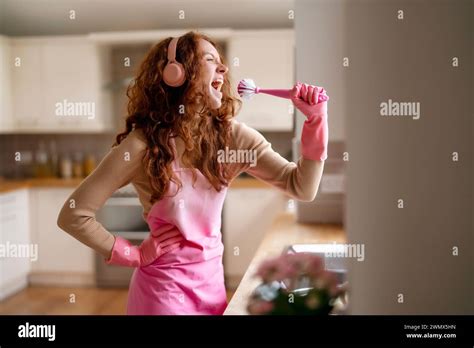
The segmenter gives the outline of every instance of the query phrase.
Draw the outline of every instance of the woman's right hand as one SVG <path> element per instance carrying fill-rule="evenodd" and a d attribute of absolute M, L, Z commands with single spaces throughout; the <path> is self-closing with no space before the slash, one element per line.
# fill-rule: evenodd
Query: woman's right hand
<path fill-rule="evenodd" d="M 146 266 L 150 264 L 155 260 L 162 255 L 175 249 L 179 248 L 184 238 L 181 233 L 177 230 L 173 230 L 164 233 L 158 236 L 153 236 L 152 234 L 146 239 L 142 242 L 139 248 L 140 250 L 140 267 Z"/>
<path fill-rule="evenodd" d="M 115 236 L 115 240 L 110 258 L 105 260 L 105 264 L 129 267 L 142 267 L 150 264 L 159 257 L 164 254 L 178 248 L 184 239 L 179 231 L 170 231 L 164 233 L 157 237 L 150 235 L 142 242 L 140 246 L 133 245 L 130 241 L 119 236 Z"/>

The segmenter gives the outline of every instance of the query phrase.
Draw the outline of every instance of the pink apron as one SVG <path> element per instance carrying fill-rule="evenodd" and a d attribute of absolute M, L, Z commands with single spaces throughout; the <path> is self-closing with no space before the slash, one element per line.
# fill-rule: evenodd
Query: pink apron
<path fill-rule="evenodd" d="M 191 168 L 180 168 L 174 138 L 171 139 L 176 157 L 172 164 L 173 170 L 179 178 L 183 186 L 175 196 L 177 186 L 172 181 L 166 196 L 153 204 L 147 216 L 147 221 L 152 235 L 156 236 L 173 229 L 180 231 L 185 240 L 179 248 L 164 254 L 148 266 L 136 268 L 132 276 L 129 289 L 127 308 L 127 315 L 222 315 L 227 305 L 222 258 L 224 248 L 221 235 L 221 214 L 227 187 L 217 192 L 199 170 L 196 170 L 197 178 L 193 188 Z"/>

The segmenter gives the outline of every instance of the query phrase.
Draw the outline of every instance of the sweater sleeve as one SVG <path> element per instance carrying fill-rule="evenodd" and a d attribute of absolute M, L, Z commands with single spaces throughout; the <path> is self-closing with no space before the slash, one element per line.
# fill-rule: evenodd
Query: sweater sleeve
<path fill-rule="evenodd" d="M 90 247 L 107 258 L 109 257 L 115 240 L 114 236 L 103 227 L 96 219 L 95 214 L 105 203 L 108 198 L 118 189 L 131 182 L 137 172 L 141 170 L 142 160 L 146 152 L 147 144 L 139 130 L 133 130 L 121 143 L 110 150 L 91 174 L 86 178 L 82 182 L 68 198 L 64 204 L 58 216 L 57 223 L 60 228 L 84 244 Z"/>
<path fill-rule="evenodd" d="M 244 124 L 234 120 L 232 129 L 234 141 L 234 149 L 238 151 L 243 150 L 251 151 L 255 155 L 255 159 L 254 163 L 239 163 L 234 165 L 233 178 L 242 172 L 246 172 L 251 175 L 261 180 L 270 184 L 295 199 L 302 201 L 313 201 L 316 196 L 322 176 L 324 165 L 324 161 L 312 160 L 300 157 L 297 163 L 290 162 L 284 158 L 278 153 L 272 149 L 271 143 L 266 140 L 263 135 L 254 129 Z"/>

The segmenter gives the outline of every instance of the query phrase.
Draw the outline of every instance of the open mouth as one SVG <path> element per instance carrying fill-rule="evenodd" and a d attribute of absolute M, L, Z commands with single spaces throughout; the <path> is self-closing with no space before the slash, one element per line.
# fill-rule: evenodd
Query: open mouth
<path fill-rule="evenodd" d="M 223 81 L 219 80 L 216 80 L 212 82 L 211 85 L 215 90 L 220 92 L 221 88 L 223 84 Z"/>
<path fill-rule="evenodd" d="M 224 82 L 222 78 L 217 78 L 209 84 L 209 90 L 210 104 L 213 109 L 216 109 L 220 107 L 222 102 L 223 94 L 221 90 L 223 83 Z"/>

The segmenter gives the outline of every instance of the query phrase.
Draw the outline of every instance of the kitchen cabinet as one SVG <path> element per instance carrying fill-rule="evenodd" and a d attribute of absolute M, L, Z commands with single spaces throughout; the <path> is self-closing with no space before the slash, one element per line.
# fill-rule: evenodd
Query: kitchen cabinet
<path fill-rule="evenodd" d="M 33 129 L 37 127 L 41 116 L 42 106 L 41 61 L 41 46 L 39 42 L 25 42 L 16 40 L 12 40 L 11 51 L 12 81 L 11 80 L 12 92 L 11 124 L 14 130 L 22 130 Z"/>
<path fill-rule="evenodd" d="M 26 287 L 28 283 L 28 274 L 35 257 L 34 253 L 30 247 L 31 245 L 29 234 L 29 212 L 28 205 L 29 193 L 27 189 L 22 189 L 6 193 L 0 194 L 0 297 L 0 301 L 14 293 Z"/>
<path fill-rule="evenodd" d="M 20 189 L 0 194 L 0 301 L 24 288 L 29 284 L 36 285 L 55 285 L 59 286 L 90 285 L 95 285 L 94 274 L 95 270 L 94 259 L 94 251 L 82 244 L 62 230 L 57 225 L 57 217 L 63 204 L 75 188 L 44 188 Z"/>
<path fill-rule="evenodd" d="M 291 89 L 294 83 L 294 45 L 293 30 L 236 30 L 228 40 L 228 63 L 233 82 L 236 88 L 239 81 L 244 78 L 252 78 L 260 88 L 278 88 Z M 291 100 L 276 97 L 263 94 L 259 94 L 250 100 L 244 100 L 242 107 L 237 119 L 260 131 L 293 131 L 293 109 Z"/>
<path fill-rule="evenodd" d="M 12 125 L 11 110 L 11 73 L 12 65 L 10 59 L 10 39 L 4 36 L 0 36 L 0 77 L 1 75 L 0 84 L 0 129 L 11 129 Z"/>
<path fill-rule="evenodd" d="M 15 63 L 12 74 L 13 108 L 13 129 L 22 132 L 96 132 L 111 130 L 111 94 L 103 88 L 109 76 L 106 63 L 109 57 L 109 50 L 82 37 L 69 37 L 65 38 L 49 37 L 41 38 L 24 38 L 12 39 L 11 52 L 11 60 Z"/>
<path fill-rule="evenodd" d="M 104 51 L 90 42 L 81 41 L 70 44 L 55 40 L 45 42 L 42 48 L 44 99 L 44 122 L 50 128 L 57 126 L 68 129 L 78 127 L 82 130 L 106 130 L 110 125 L 109 118 L 110 114 L 108 108 L 110 101 L 106 102 L 109 93 L 102 89 L 102 75 L 101 62 Z M 72 105 L 76 106 L 75 116 L 58 114 L 58 105 L 67 106 Z"/>
<path fill-rule="evenodd" d="M 33 37 L 9 38 L 10 45 L 1 45 L 0 56 L 5 56 L 10 50 L 11 88 L 5 88 L 8 82 L 2 82 L 0 89 L 0 99 L 4 90 L 11 90 L 11 112 L 1 112 L 10 116 L 0 123 L 0 132 L 99 132 L 114 131 L 117 123 L 112 120 L 112 91 L 104 87 L 111 83 L 111 55 L 112 47 L 108 41 L 99 40 L 97 36 L 91 36 Z M 293 29 L 276 29 L 274 30 L 224 30 L 215 34 L 223 41 L 234 86 L 243 78 L 252 78 L 261 88 L 291 88 L 294 83 L 294 46 Z M 261 94 L 249 101 L 245 101 L 238 116 L 239 120 L 260 131 L 293 131 L 293 106 L 290 100 Z M 75 116 L 63 116 L 66 112 L 61 112 L 62 106 L 71 111 Z"/>
<path fill-rule="evenodd" d="M 57 226 L 57 217 L 64 203 L 74 190 L 73 188 L 36 188 L 31 190 L 31 219 L 32 223 L 31 236 L 32 242 L 38 244 L 39 254 L 38 261 L 32 265 L 30 280 L 32 284 L 63 285 L 92 285 L 94 282 L 94 251 L 76 240 Z"/>
<path fill-rule="evenodd" d="M 288 198 L 282 193 L 273 188 L 246 188 L 232 189 L 231 187 L 228 191 L 223 211 L 223 237 L 225 249 L 224 252 L 224 268 L 227 285 L 230 288 L 235 288 L 239 283 L 246 271 L 262 239 L 264 234 L 271 224 L 278 213 L 284 210 Z"/>

